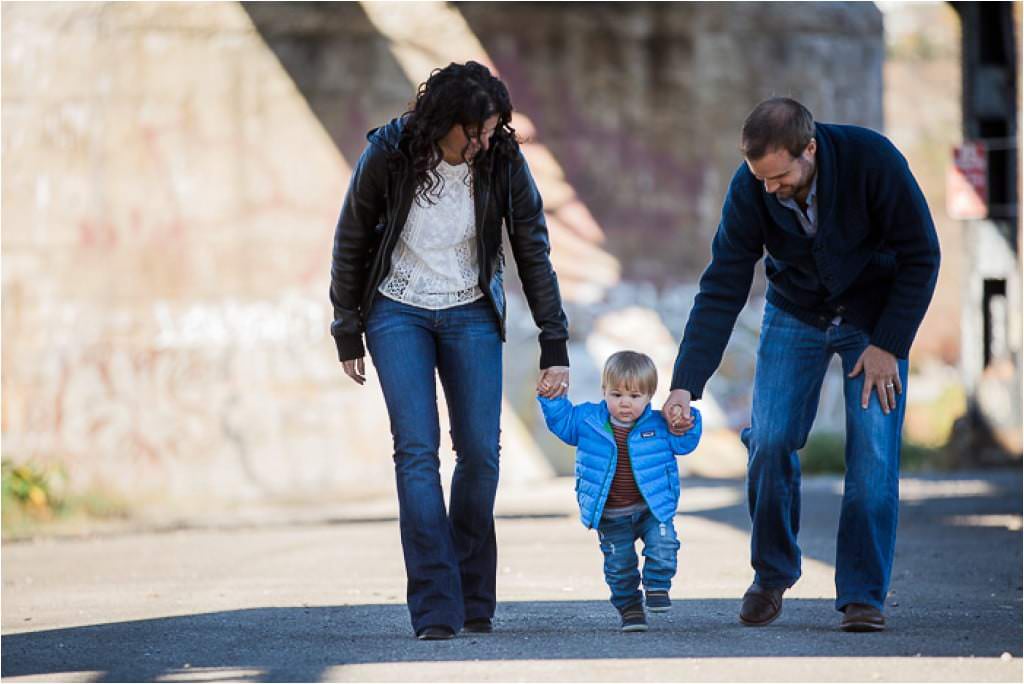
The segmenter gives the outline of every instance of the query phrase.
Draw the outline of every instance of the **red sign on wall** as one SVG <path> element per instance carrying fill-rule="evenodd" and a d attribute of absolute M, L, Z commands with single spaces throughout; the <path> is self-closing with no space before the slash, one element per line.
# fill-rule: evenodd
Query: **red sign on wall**
<path fill-rule="evenodd" d="M 949 168 L 947 175 L 947 212 L 953 219 L 981 219 L 986 217 L 988 213 L 987 174 L 987 154 L 984 142 L 968 141 L 953 149 L 953 163 Z"/>

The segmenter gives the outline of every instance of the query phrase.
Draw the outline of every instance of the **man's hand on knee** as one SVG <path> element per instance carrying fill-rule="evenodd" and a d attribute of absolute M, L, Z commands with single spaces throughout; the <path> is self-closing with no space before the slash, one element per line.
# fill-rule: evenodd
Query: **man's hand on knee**
<path fill-rule="evenodd" d="M 867 410 L 872 390 L 876 392 L 883 412 L 888 415 L 896 406 L 896 395 L 901 394 L 903 390 L 896 357 L 890 353 L 873 345 L 869 345 L 860 356 L 848 377 L 853 379 L 863 371 L 865 375 L 862 393 L 862 408 Z"/>

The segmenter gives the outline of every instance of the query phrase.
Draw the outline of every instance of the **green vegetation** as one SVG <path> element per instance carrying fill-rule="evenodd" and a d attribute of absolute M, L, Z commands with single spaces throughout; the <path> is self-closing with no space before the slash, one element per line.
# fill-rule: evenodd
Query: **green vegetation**
<path fill-rule="evenodd" d="M 30 462 L 16 464 L 4 458 L 2 464 L 2 534 L 5 539 L 24 537 L 63 526 L 72 525 L 85 519 L 124 517 L 128 511 L 127 506 L 116 498 L 93 491 L 80 494 L 67 493 L 67 476 L 64 467 L 59 464 L 41 464 Z"/>
<path fill-rule="evenodd" d="M 845 472 L 845 463 L 844 450 L 845 438 L 843 434 L 822 433 L 812 435 L 803 449 L 799 451 L 802 472 L 808 474 L 839 473 Z M 904 437 L 901 455 L 901 472 L 908 473 L 951 469 L 954 465 L 946 449 L 925 445 Z"/>

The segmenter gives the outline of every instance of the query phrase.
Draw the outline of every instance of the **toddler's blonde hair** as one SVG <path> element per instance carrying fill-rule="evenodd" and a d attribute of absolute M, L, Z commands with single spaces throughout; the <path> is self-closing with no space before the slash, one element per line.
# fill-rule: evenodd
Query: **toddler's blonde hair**
<path fill-rule="evenodd" d="M 653 395 L 657 386 L 657 371 L 652 359 L 645 354 L 632 351 L 621 351 L 612 355 L 606 362 L 602 375 L 602 386 L 603 390 L 619 388 L 629 391 L 638 391 L 648 395 Z"/>

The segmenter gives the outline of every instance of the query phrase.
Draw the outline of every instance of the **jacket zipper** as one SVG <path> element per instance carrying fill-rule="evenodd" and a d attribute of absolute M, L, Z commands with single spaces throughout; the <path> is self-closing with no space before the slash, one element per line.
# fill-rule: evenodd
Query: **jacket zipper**
<path fill-rule="evenodd" d="M 608 438 L 613 443 L 616 464 L 618 457 L 618 447 L 613 435 L 608 432 L 603 425 L 598 428 L 596 424 L 590 418 L 586 422 L 592 427 L 596 427 L 597 431 Z M 637 483 L 637 488 L 647 507 L 653 511 L 651 503 Z M 612 460 L 610 458 L 602 479 L 603 483 L 608 478 L 608 474 L 611 468 Z M 638 482 L 634 464 L 630 458 L 630 467 L 635 483 Z M 592 524 L 593 518 L 597 511 L 597 503 L 596 501 L 591 514 Z M 639 427 L 639 421 L 633 425 L 630 435 Z M 631 439 L 627 438 L 627 448 L 629 448 Z"/>
<path fill-rule="evenodd" d="M 586 422 L 592 427 L 596 429 L 599 433 L 607 437 L 612 443 L 614 450 L 615 458 L 614 460 L 617 464 L 617 446 L 613 436 L 606 431 L 604 426 L 597 425 L 592 419 L 588 418 Z M 609 459 L 606 469 L 602 477 L 602 491 L 604 488 L 604 484 L 608 482 L 609 492 L 611 484 L 608 479 L 612 464 L 613 459 Z M 596 526 L 594 518 L 597 512 L 597 508 L 599 499 L 595 503 L 591 513 L 591 528 Z"/>
<path fill-rule="evenodd" d="M 639 486 L 637 476 L 632 458 L 630 458 L 630 467 L 637 489 L 648 508 L 653 512 L 653 507 L 643 491 Z M 638 427 L 638 423 L 634 423 L 630 433 L 630 435 L 634 434 Z M 627 437 L 627 449 L 632 453 L 630 442 L 635 441 Z"/>
<path fill-rule="evenodd" d="M 478 267 L 478 276 L 482 274 L 485 266 L 486 254 L 484 236 L 484 225 L 492 195 L 491 178 L 486 186 L 481 217 L 474 217 L 477 229 Z M 490 282 L 486 283 L 479 282 L 481 289 L 491 306 L 500 327 L 501 339 L 505 340 L 506 336 L 504 313 L 499 311 L 490 289 Z M 501 239 L 500 228 L 498 238 Z M 479 182 L 474 185 L 479 186 Z M 493 279 L 494 273 L 490 278 Z"/>
<path fill-rule="evenodd" d="M 390 193 L 386 193 L 386 210 L 389 215 L 385 232 L 382 238 L 382 243 L 380 253 L 380 258 L 375 260 L 368 282 L 371 283 L 371 288 L 363 295 L 367 298 L 363 306 L 363 321 L 368 320 L 371 309 L 376 298 L 375 294 L 380 284 L 378 277 L 385 266 L 385 262 L 390 261 L 391 255 L 393 251 L 392 238 L 395 234 L 397 218 L 405 201 L 406 184 L 402 183 L 398 193 L 399 202 L 395 207 L 388 206 L 388 198 Z"/>

